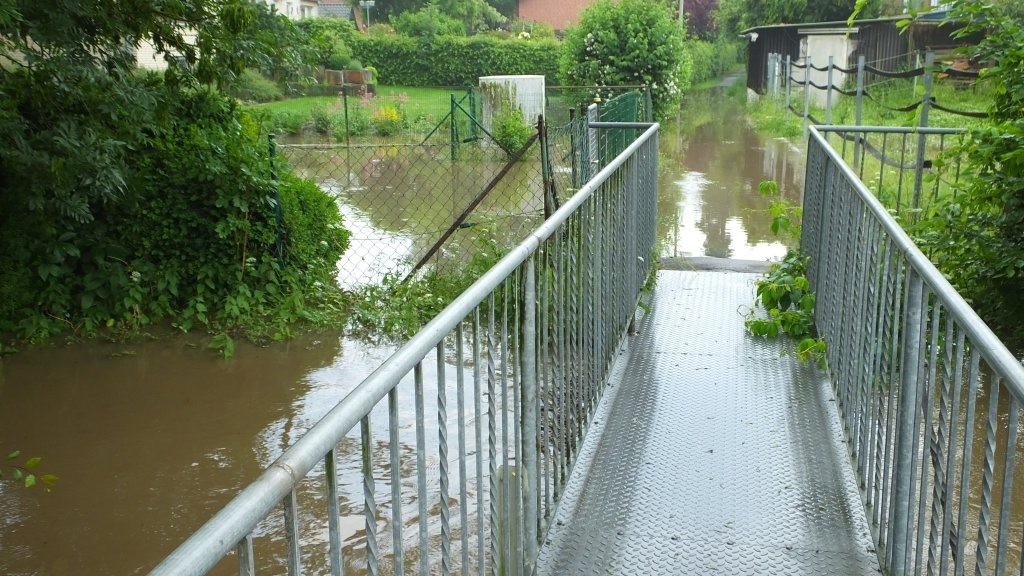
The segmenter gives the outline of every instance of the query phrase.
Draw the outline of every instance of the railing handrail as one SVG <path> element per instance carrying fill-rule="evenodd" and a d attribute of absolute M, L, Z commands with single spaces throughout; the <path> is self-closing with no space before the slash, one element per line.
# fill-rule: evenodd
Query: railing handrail
<path fill-rule="evenodd" d="M 254 481 L 242 491 L 151 571 L 149 575 L 197 575 L 206 573 L 254 529 L 325 456 L 449 333 L 513 272 L 540 248 L 602 184 L 650 139 L 656 135 L 659 128 L 658 123 L 647 123 L 645 131 L 583 186 L 547 220 L 475 282 L 367 377 L 289 448 Z"/>
<path fill-rule="evenodd" d="M 918 127 L 882 126 L 831 125 L 817 124 L 811 126 L 821 132 L 854 132 L 877 133 L 916 134 L 964 134 L 968 130 L 961 128 Z"/>
<path fill-rule="evenodd" d="M 895 246 L 906 255 L 907 260 L 949 312 L 962 326 L 974 344 L 998 375 L 1004 379 L 1004 384 L 1019 402 L 1024 403 L 1024 365 L 1015 357 L 914 242 L 877 198 L 871 194 L 855 173 L 824 138 L 819 127 L 810 127 L 810 138 L 818 143 L 851 185 L 853 189 L 888 234 Z M 846 127 L 862 130 L 866 127 Z M 924 129 L 909 129 L 919 131 Z"/>

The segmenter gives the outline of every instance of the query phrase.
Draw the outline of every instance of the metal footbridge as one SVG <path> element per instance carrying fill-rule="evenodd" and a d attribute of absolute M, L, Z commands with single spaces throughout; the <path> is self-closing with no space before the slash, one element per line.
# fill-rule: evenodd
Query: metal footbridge
<path fill-rule="evenodd" d="M 829 344 L 827 370 L 801 363 L 788 353 L 790 344 L 746 334 L 740 310 L 753 303 L 756 274 L 729 261 L 713 270 L 681 269 L 653 272 L 657 195 L 658 125 L 592 123 L 600 132 L 631 131 L 636 139 L 525 240 L 392 356 L 260 476 L 158 565 L 150 574 L 448 574 L 477 575 L 644 574 L 1020 574 L 1024 501 L 1017 462 L 1024 370 L 926 258 L 818 129 L 810 130 L 801 246 L 812 261 L 808 277 L 817 293 L 816 327 Z M 362 529 L 344 533 L 355 517 Z"/>

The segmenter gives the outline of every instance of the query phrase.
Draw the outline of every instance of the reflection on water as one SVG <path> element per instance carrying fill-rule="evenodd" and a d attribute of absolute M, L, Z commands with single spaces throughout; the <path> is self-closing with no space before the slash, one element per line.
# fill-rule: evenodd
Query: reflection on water
<path fill-rule="evenodd" d="M 309 336 L 264 349 L 241 345 L 235 358 L 223 360 L 191 345 L 188 340 L 151 342 L 139 345 L 92 344 L 60 349 L 28 351 L 0 361 L 0 449 L 21 448 L 44 457 L 44 469 L 61 477 L 53 491 L 24 490 L 7 483 L 0 483 L 0 573 L 10 575 L 143 574 L 270 464 L 393 352 L 389 346 L 372 347 L 346 338 Z M 359 437 L 351 433 L 337 449 L 343 537 L 352 551 L 365 546 Z M 411 381 L 399 385 L 402 402 L 399 410 L 404 519 L 414 525 L 418 518 L 415 482 L 415 420 Z M 299 489 L 304 549 L 311 552 L 327 546 L 326 491 L 322 476 L 303 482 Z M 280 512 L 257 528 L 258 565 L 281 566 L 285 553 Z M 371 414 L 374 468 L 383 472 L 390 469 L 386 402 Z M 390 547 L 391 490 L 388 478 L 378 478 L 376 489 L 381 548 Z M 435 359 L 424 361 L 425 397 L 436 398 Z M 435 442 L 427 442 L 427 476 L 436 477 L 440 458 Z M 427 438 L 437 438 L 437 410 L 427 401 Z M 453 431 L 460 420 L 473 427 L 472 411 L 462 415 L 449 408 L 448 426 Z M 454 391 L 457 370 L 449 358 L 443 381 Z M 216 573 L 238 572 L 228 560 Z M 450 469 L 457 469 L 458 452 L 452 448 Z M 466 450 L 471 458 L 477 451 L 471 437 Z M 466 488 L 472 498 L 477 488 L 473 479 Z M 458 478 L 452 478 L 452 494 L 459 494 Z M 362 570 L 354 564 L 348 574 Z"/>
<path fill-rule="evenodd" d="M 659 234 L 662 257 L 697 256 L 760 260 L 781 258 L 787 249 L 770 233 L 770 219 L 765 211 L 768 203 L 757 191 L 762 180 L 776 180 L 782 194 L 796 205 L 802 200 L 803 163 L 799 150 L 786 140 L 768 138 L 758 134 L 744 116 L 741 103 L 727 96 L 720 90 L 690 95 L 677 117 L 663 124 L 660 146 L 662 151 L 659 210 Z"/>
<path fill-rule="evenodd" d="M 185 336 L 131 345 L 92 343 L 67 348 L 28 350 L 0 361 L 0 452 L 19 448 L 44 457 L 43 468 L 62 477 L 54 491 L 24 490 L 0 483 L 0 575 L 143 574 L 252 480 L 390 354 L 390 347 L 374 347 L 341 337 L 303 336 L 265 349 L 239 344 L 235 358 L 224 360 L 202 349 L 203 340 Z M 787 144 L 763 140 L 745 124 L 734 105 L 717 97 L 694 101 L 663 131 L 659 235 L 665 255 L 702 255 L 759 258 L 781 255 L 783 248 L 772 240 L 756 183 L 767 176 L 778 180 L 784 193 L 798 200 L 800 171 Z M 354 249 L 339 265 L 339 271 L 357 270 L 356 278 L 372 275 L 391 253 L 404 255 L 427 246 L 459 210 L 456 202 L 471 198 L 483 183 L 470 167 L 438 170 L 445 161 L 421 150 L 416 157 L 403 157 L 376 150 L 364 152 L 366 166 L 350 179 L 337 171 L 340 159 L 312 151 L 291 159 L 297 170 L 317 179 L 341 198 L 346 224 L 352 231 Z M 507 189 L 499 189 L 478 211 L 480 223 L 509 234 L 534 223 L 542 205 L 526 164 L 514 167 Z M 339 447 L 343 535 L 353 550 L 366 546 L 357 437 L 352 434 Z M 260 524 L 257 564 L 279 574 L 283 551 L 280 519 L 273 518 Z M 387 417 L 382 406 L 371 416 L 374 469 L 389 471 Z M 401 466 L 410 469 L 415 465 L 412 403 L 400 405 Z M 303 551 L 321 550 L 328 536 L 324 516 L 303 513 Z M 376 485 L 381 549 L 390 549 L 390 487 L 382 476 Z M 401 493 L 406 534 L 414 540 L 418 511 L 414 476 L 405 475 Z M 326 493 L 321 479 L 303 482 L 298 495 L 303 510 L 323 510 Z M 435 475 L 440 461 L 435 442 L 428 442 L 428 473 Z M 428 437 L 436 438 L 437 411 L 428 406 Z M 457 370 L 449 358 L 444 380 L 452 386 Z M 427 190 L 417 184 L 422 173 L 436 174 Z M 434 361 L 427 358 L 425 383 L 433 383 Z M 449 407 L 448 422 L 453 429 L 460 416 Z M 476 163 L 492 171 L 498 164 L 484 158 Z M 471 499 L 477 490 L 474 479 L 465 487 Z M 400 397 L 411 398 L 410 383 L 405 382 Z M 238 572 L 226 561 L 217 573 Z M 459 454 L 454 450 L 448 456 L 454 470 Z M 355 563 L 345 573 L 359 573 L 363 568 Z M 471 435 L 467 453 L 477 451 Z M 471 413 L 460 419 L 473 426 Z M 425 396 L 437 396 L 428 384 Z M 460 489 L 453 478 L 452 495 Z"/>

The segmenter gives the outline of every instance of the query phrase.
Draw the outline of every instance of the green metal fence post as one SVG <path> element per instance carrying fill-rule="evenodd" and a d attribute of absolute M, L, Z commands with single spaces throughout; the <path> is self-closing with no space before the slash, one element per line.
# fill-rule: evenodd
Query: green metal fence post
<path fill-rule="evenodd" d="M 458 134 L 456 113 L 457 105 L 455 95 L 451 93 L 450 98 L 450 149 L 451 161 L 455 162 L 457 158 Z"/>

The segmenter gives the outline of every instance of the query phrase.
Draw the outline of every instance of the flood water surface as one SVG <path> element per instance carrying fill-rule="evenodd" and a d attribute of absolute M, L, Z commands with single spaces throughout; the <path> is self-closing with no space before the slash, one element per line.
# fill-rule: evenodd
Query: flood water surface
<path fill-rule="evenodd" d="M 661 257 L 709 257 L 754 260 L 778 259 L 785 255 L 786 246 L 769 231 L 771 220 L 766 211 L 769 202 L 758 193 L 759 182 L 770 180 L 777 181 L 781 194 L 796 206 L 802 201 L 803 164 L 800 150 L 787 140 L 770 138 L 759 134 L 745 116 L 741 103 L 721 89 L 690 95 L 676 117 L 664 123 L 660 143 L 662 153 L 659 212 Z"/>
<path fill-rule="evenodd" d="M 239 345 L 234 358 L 224 359 L 204 349 L 205 340 L 182 335 L 138 344 L 88 343 L 69 347 L 26 350 L 0 361 L 0 451 L 23 450 L 27 455 L 42 455 L 41 473 L 57 473 L 61 480 L 53 490 L 25 489 L 0 481 L 0 575 L 144 574 L 228 501 L 394 351 L 336 335 L 308 335 L 265 348 Z M 786 248 L 769 234 L 765 200 L 756 193 L 760 180 L 775 179 L 786 196 L 799 202 L 801 168 L 789 143 L 759 137 L 743 116 L 740 106 L 719 93 L 693 98 L 675 119 L 663 124 L 659 234 L 662 256 L 704 256 L 763 259 L 781 256 Z M 352 493 L 342 506 L 344 535 L 356 542 L 363 523 L 355 504 L 359 490 L 358 457 L 347 458 L 341 450 L 342 493 Z M 373 218 L 372 207 L 353 205 L 344 213 L 358 238 L 387 226 Z M 327 527 L 314 525 L 304 529 L 303 538 L 322 542 Z M 310 486 L 300 494 L 300 500 L 322 494 L 322 487 Z M 395 231 L 392 241 L 403 246 L 415 241 Z M 414 440 L 403 427 L 402 440 L 412 455 Z"/>

